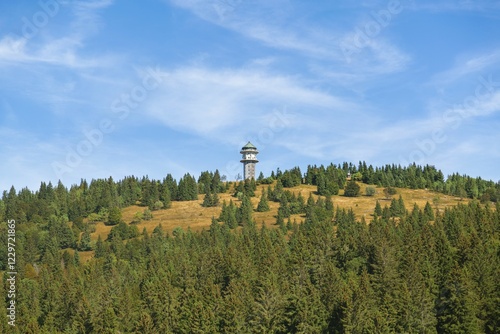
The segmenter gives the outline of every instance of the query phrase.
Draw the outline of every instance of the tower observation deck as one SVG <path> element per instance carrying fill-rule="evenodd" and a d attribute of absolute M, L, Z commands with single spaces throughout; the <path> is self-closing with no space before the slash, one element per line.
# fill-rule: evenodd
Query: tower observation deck
<path fill-rule="evenodd" d="M 256 147 L 250 142 L 249 142 L 244 146 L 243 146 L 240 152 L 242 154 L 242 158 L 241 162 L 243 163 L 244 169 L 244 179 L 255 179 L 255 166 L 257 162 L 258 164 L 257 156 L 258 152 Z"/>

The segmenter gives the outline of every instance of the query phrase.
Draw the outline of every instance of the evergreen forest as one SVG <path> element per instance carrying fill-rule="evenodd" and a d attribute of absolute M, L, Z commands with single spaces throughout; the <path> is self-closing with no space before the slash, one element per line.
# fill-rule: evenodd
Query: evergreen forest
<path fill-rule="evenodd" d="M 376 167 L 360 162 L 316 166 L 310 165 L 304 173 L 299 167 L 283 171 L 278 169 L 266 177 L 261 173 L 256 180 L 229 182 L 218 171 L 201 173 L 198 178 L 187 173 L 177 181 L 170 174 L 161 180 L 129 176 L 121 180 L 105 179 L 84 180 L 68 187 L 61 182 L 55 185 L 43 182 L 37 190 L 11 188 L 3 192 L 0 202 L 0 268 L 2 275 L 0 313 L 7 315 L 9 282 L 7 252 L 9 221 L 16 221 L 16 327 L 10 326 L 5 315 L 0 322 L 0 333 L 364 333 L 500 333 L 500 183 L 458 174 L 446 176 L 433 166 L 408 166 L 390 165 Z M 220 215 L 201 231 L 178 228 L 167 232 L 160 224 L 150 233 L 123 219 L 122 210 L 131 205 L 139 205 L 145 210 L 133 220 L 148 220 L 159 210 L 169 210 L 173 203 L 198 200 L 207 208 L 220 208 Z M 385 189 L 387 204 L 377 202 L 369 219 L 357 217 L 351 208 L 336 205 L 336 196 L 372 196 L 359 193 L 359 183 Z M 398 199 L 397 189 L 422 189 L 459 198 L 455 206 L 439 209 L 432 203 L 421 206 Z M 280 204 L 271 226 L 253 220 L 254 212 L 267 212 L 272 202 Z M 107 238 L 92 239 L 97 221 L 113 227 Z M 296 196 L 289 190 L 302 184 L 315 185 L 316 193 Z M 231 202 L 219 201 L 220 194 L 232 193 Z M 86 261 L 79 256 L 85 251 L 94 255 Z M 300 214 L 300 221 L 290 219 L 291 214 Z M 252 205 L 251 197 L 259 197 L 258 205 Z"/>

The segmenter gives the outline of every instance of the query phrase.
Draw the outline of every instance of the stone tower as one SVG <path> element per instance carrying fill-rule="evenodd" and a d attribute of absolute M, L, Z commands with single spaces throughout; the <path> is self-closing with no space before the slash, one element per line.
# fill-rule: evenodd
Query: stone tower
<path fill-rule="evenodd" d="M 244 179 L 255 179 L 255 166 L 257 162 L 258 164 L 257 156 L 258 152 L 256 147 L 250 142 L 249 142 L 241 149 L 240 153 L 242 154 L 242 158 L 241 162 L 243 163 L 244 169 Z"/>

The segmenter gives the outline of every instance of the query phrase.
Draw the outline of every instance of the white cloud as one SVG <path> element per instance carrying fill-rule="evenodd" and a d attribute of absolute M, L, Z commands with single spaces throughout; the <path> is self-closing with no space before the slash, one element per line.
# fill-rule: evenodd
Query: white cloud
<path fill-rule="evenodd" d="M 189 10 L 199 17 L 209 22 L 237 32 L 244 36 L 258 41 L 269 47 L 292 51 L 309 58 L 309 61 L 315 60 L 335 65 L 344 72 L 356 74 L 358 78 L 367 74 L 379 74 L 390 73 L 404 69 L 409 62 L 410 57 L 386 40 L 384 40 L 378 36 L 366 37 L 365 45 L 358 48 L 353 40 L 358 37 L 359 27 L 364 27 L 364 22 L 347 33 L 338 29 L 328 29 L 316 27 L 314 22 L 302 21 L 288 2 L 256 2 L 249 5 L 242 1 L 233 0 L 221 1 L 197 1 L 171 0 L 172 3 L 182 8 Z M 345 48 L 346 45 L 355 49 L 355 53 L 347 57 Z"/>
<path fill-rule="evenodd" d="M 291 157 L 309 157 L 315 160 L 364 159 L 377 156 L 379 152 L 396 149 L 400 144 L 398 137 L 408 136 L 408 129 L 413 129 L 411 122 L 406 124 L 404 129 L 393 130 L 380 128 L 381 121 L 371 113 L 372 109 L 357 102 L 309 87 L 298 77 L 288 77 L 248 68 L 237 70 L 228 69 L 218 70 L 203 67 L 185 68 L 163 72 L 164 80 L 161 87 L 153 92 L 144 103 L 144 110 L 149 117 L 155 121 L 160 121 L 170 128 L 197 135 L 201 141 L 207 140 L 234 145 L 250 140 L 261 149 L 268 149 L 272 155 L 279 154 L 279 147 Z M 384 140 L 377 137 L 386 130 L 392 131 Z"/>
<path fill-rule="evenodd" d="M 341 23 L 323 21 L 327 15 L 319 12 L 318 4 L 307 5 L 281 0 L 271 2 L 234 0 L 173 0 L 169 2 L 188 10 L 198 17 L 230 31 L 220 40 L 213 34 L 214 42 L 236 41 L 235 53 L 243 45 L 252 51 L 250 60 L 248 54 L 239 54 L 229 60 L 217 50 L 202 49 L 182 65 L 168 57 L 163 58 L 162 83 L 158 89 L 151 90 L 126 121 L 116 123 L 116 132 L 105 139 L 104 144 L 67 176 L 68 180 L 118 173 L 125 175 L 131 170 L 147 175 L 151 170 L 198 171 L 203 163 L 198 155 L 214 145 L 218 145 L 213 160 L 227 161 L 221 147 L 236 147 L 235 159 L 239 170 L 237 149 L 249 139 L 262 150 L 262 165 L 288 167 L 282 162 L 307 161 L 346 161 L 369 160 L 396 164 L 400 155 L 406 158 L 416 147 L 416 141 L 430 138 L 433 129 L 445 127 L 449 140 L 439 146 L 428 161 L 445 158 L 455 162 L 445 151 L 456 147 L 461 160 L 477 156 L 473 149 L 485 143 L 499 142 L 492 129 L 484 130 L 481 122 L 490 124 L 500 109 L 500 93 L 481 99 L 471 108 L 456 109 L 456 115 L 465 114 L 459 131 L 442 119 L 450 105 L 463 103 L 466 96 L 458 93 L 477 72 L 487 76 L 500 63 L 500 51 L 462 56 L 447 70 L 433 77 L 432 82 L 454 93 L 429 108 L 429 116 L 420 116 L 418 96 L 429 99 L 425 94 L 436 87 L 421 83 L 424 64 L 394 43 L 391 37 L 405 32 L 392 30 L 392 23 L 370 38 L 346 60 L 340 42 L 355 43 L 357 30 L 366 27 L 366 17 L 388 4 L 382 1 L 363 5 L 339 4 L 346 14 Z M 28 117 L 30 110 L 37 110 L 37 117 L 44 117 L 44 113 L 56 112 L 41 137 L 26 136 L 0 129 L 3 146 L 2 155 L 10 157 L 4 162 L 20 173 L 17 181 L 7 179 L 8 187 L 11 183 L 24 184 L 23 174 L 30 175 L 38 181 L 53 178 L 52 160 L 63 161 L 69 149 L 74 149 L 84 137 L 82 130 L 94 127 L 102 117 L 114 117 L 110 105 L 139 86 L 144 75 L 140 70 L 133 75 L 134 64 L 125 64 L 126 57 L 102 54 L 90 38 L 103 27 L 102 13 L 113 1 L 65 1 L 73 16 L 62 15 L 55 20 L 67 21 L 67 30 L 56 31 L 50 23 L 36 38 L 28 39 L 0 35 L 0 73 L 4 79 L 0 86 L 7 94 L 14 92 L 12 100 L 4 103 L 3 110 L 9 112 L 3 118 L 10 127 L 20 115 L 7 104 L 12 103 Z M 137 51 L 139 61 L 162 58 L 144 42 L 144 48 Z M 390 97 L 388 91 L 407 93 L 416 106 L 400 102 L 405 96 Z M 185 56 L 192 50 L 192 40 L 185 38 L 189 48 L 178 50 Z M 410 63 L 416 67 L 413 72 L 387 76 L 407 69 Z M 206 66 L 228 60 L 232 67 Z M 150 128 L 151 122 L 164 124 L 168 129 Z M 190 29 L 194 20 L 190 17 L 183 29 Z M 403 115 L 398 113 L 398 106 L 409 108 Z M 414 115 L 412 120 L 398 121 L 410 113 Z M 140 131 L 147 132 L 138 136 L 144 141 L 134 145 Z M 461 139 L 475 144 L 459 146 Z M 296 6 L 308 7 L 303 14 Z M 333 21 L 337 14 L 327 14 Z M 227 51 L 234 46 L 223 44 Z M 31 173 L 35 164 L 37 173 Z"/>
<path fill-rule="evenodd" d="M 492 116 L 494 114 L 500 112 L 500 90 L 482 99 L 477 99 L 471 108 L 462 104 L 455 108 L 446 108 L 435 111 L 432 116 L 426 118 L 407 120 L 389 126 L 381 127 L 372 132 L 367 133 L 364 140 L 374 140 L 380 143 L 384 143 L 393 142 L 402 143 L 406 141 L 413 141 L 416 139 L 424 139 L 432 136 L 432 132 L 439 129 L 445 133 L 451 133 L 470 122 L 475 118 Z"/>
<path fill-rule="evenodd" d="M 228 69 L 218 70 L 200 67 L 184 68 L 162 73 L 164 80 L 160 88 L 152 93 L 150 98 L 145 102 L 147 113 L 155 118 L 160 120 L 172 128 L 185 130 L 203 135 L 214 136 L 221 138 L 234 136 L 243 129 L 242 134 L 249 134 L 267 126 L 270 117 L 276 108 L 289 107 L 293 114 L 299 114 L 306 118 L 316 119 L 322 115 L 329 119 L 333 117 L 344 118 L 343 113 L 349 111 L 356 112 L 358 108 L 355 104 L 349 101 L 317 90 L 311 89 L 301 83 L 300 78 L 275 75 L 259 71 L 253 71 L 249 69 L 237 70 Z M 293 123 L 291 119 L 286 126 L 302 126 L 307 123 Z"/>
<path fill-rule="evenodd" d="M 0 67 L 16 65 L 19 66 L 31 66 L 35 64 L 71 68 L 75 69 L 96 68 L 101 68 L 110 66 L 116 64 L 118 57 L 110 56 L 89 57 L 79 55 L 78 50 L 81 46 L 82 42 L 79 40 L 66 37 L 49 41 L 41 45 L 31 46 L 28 45 L 29 40 L 22 38 L 15 38 L 8 36 L 0 39 Z"/>
<path fill-rule="evenodd" d="M 15 92 L 30 102 L 42 102 L 37 113 L 42 114 L 48 110 L 58 115 L 72 114 L 76 123 L 81 122 L 83 117 L 87 118 L 109 108 L 110 101 L 129 81 L 131 74 L 121 66 L 125 60 L 124 56 L 93 51 L 91 37 L 96 33 L 101 25 L 102 10 L 111 5 L 114 1 L 105 0 L 60 2 L 60 7 L 51 19 L 59 22 L 48 22 L 40 33 L 24 37 L 13 35 L 0 36 L 0 72 L 5 79 L 0 85 L 3 90 Z M 55 29 L 62 23 L 68 29 L 62 30 Z"/>
<path fill-rule="evenodd" d="M 472 75 L 478 77 L 482 72 L 495 67 L 495 69 L 500 62 L 500 49 L 496 49 L 489 52 L 481 54 L 464 56 L 464 55 L 458 57 L 453 67 L 445 71 L 435 74 L 429 84 L 438 86 L 455 84 L 459 80 L 466 78 Z"/>
<path fill-rule="evenodd" d="M 25 61 L 26 56 L 24 51 L 27 40 L 22 38 L 17 39 L 10 37 L 5 37 L 0 40 L 0 61 L 16 61 L 21 62 Z"/>
<path fill-rule="evenodd" d="M 97 0 L 93 1 L 75 1 L 70 8 L 74 14 L 74 20 L 68 23 L 69 27 L 66 31 L 50 33 L 50 21 L 39 27 L 35 27 L 31 33 L 24 36 L 12 35 L 5 35 L 0 37 L 0 66 L 5 65 L 9 66 L 16 65 L 21 66 L 26 65 L 31 66 L 35 64 L 65 67 L 77 69 L 109 66 L 116 64 L 117 58 L 111 55 L 97 56 L 83 56 L 81 51 L 85 48 L 85 40 L 97 31 L 100 24 L 99 10 L 111 5 L 113 1 L 107 0 Z M 59 6 L 48 20 L 54 19 L 62 10 Z M 38 33 L 42 28 L 45 32 L 42 36 Z"/>

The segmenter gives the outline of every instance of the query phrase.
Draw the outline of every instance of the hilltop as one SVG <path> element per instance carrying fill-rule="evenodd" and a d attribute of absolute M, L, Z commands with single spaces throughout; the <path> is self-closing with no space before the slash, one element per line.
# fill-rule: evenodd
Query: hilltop
<path fill-rule="evenodd" d="M 109 241 L 108 237 L 114 226 L 121 222 L 119 238 L 124 240 L 137 237 L 145 230 L 150 235 L 159 225 L 164 232 L 170 233 L 176 229 L 196 231 L 208 230 L 214 219 L 224 224 L 220 218 L 224 203 L 233 202 L 232 210 L 240 212 L 244 197 L 254 210 L 248 214 L 258 226 L 264 224 L 271 228 L 276 228 L 280 207 L 284 205 L 280 221 L 300 224 L 306 220 L 307 200 L 329 199 L 335 208 L 352 210 L 357 221 L 371 222 L 377 201 L 382 208 L 391 205 L 391 200 L 401 200 L 407 210 L 411 211 L 415 203 L 422 209 L 427 204 L 435 210 L 441 210 L 459 203 L 478 199 L 481 203 L 496 202 L 500 199 L 500 183 L 458 174 L 449 175 L 446 179 L 441 171 L 432 166 L 420 166 L 413 164 L 407 167 L 392 164 L 376 168 L 361 161 L 358 166 L 344 162 L 344 164 L 323 166 L 309 165 L 304 173 L 297 167 L 282 172 L 279 168 L 266 178 L 261 172 L 256 181 L 227 182 L 219 172 L 202 172 L 198 178 L 187 173 L 178 181 L 169 174 L 162 180 L 129 176 L 117 181 L 112 178 L 85 180 L 68 188 L 59 182 L 56 186 L 42 182 L 37 192 L 28 189 L 4 191 L 0 204 L 0 220 L 14 219 L 24 231 L 35 236 L 35 247 L 43 250 L 49 239 L 55 236 L 58 247 L 71 253 L 77 249 L 85 260 L 92 257 L 98 239 Z M 264 190 L 268 199 L 269 212 L 255 212 Z M 354 184 L 359 193 L 352 197 L 343 196 L 348 183 Z M 205 196 L 217 196 L 217 203 L 207 207 L 203 205 Z M 231 228 L 246 225 L 241 216 L 232 220 Z M 395 193 L 389 196 L 383 190 L 388 188 L 395 189 Z M 297 202 L 300 193 L 302 203 Z M 368 196 L 367 189 L 373 192 Z M 142 216 L 148 211 L 147 217 Z"/>
<path fill-rule="evenodd" d="M 169 232 L 178 227 L 185 229 L 189 228 L 196 232 L 210 227 L 212 217 L 220 217 L 222 203 L 215 207 L 202 207 L 203 195 L 199 194 L 197 200 L 178 202 L 172 202 L 172 208 L 153 211 L 153 218 L 147 221 L 143 220 L 137 226 L 141 232 L 145 227 L 149 234 L 160 223 L 164 231 Z M 427 201 L 441 210 L 447 207 L 455 205 L 460 202 L 465 203 L 469 200 L 421 189 L 414 190 L 401 188 L 397 188 L 397 194 L 390 197 L 396 199 L 401 195 L 405 203 L 407 210 L 411 210 L 415 203 L 423 209 Z M 363 215 L 368 223 L 371 219 L 377 200 L 382 206 L 390 204 L 391 200 L 386 198 L 383 193 L 383 187 L 378 187 L 375 196 L 344 197 L 342 189 L 338 195 L 331 196 L 334 206 L 346 209 L 352 209 L 359 220 Z M 253 217 L 258 225 L 262 223 L 270 227 L 276 226 L 276 217 L 279 206 L 278 202 L 270 202 L 270 212 L 254 212 Z M 311 193 L 316 200 L 318 198 L 316 187 L 311 185 L 302 185 L 287 189 L 297 195 L 301 193 L 306 199 Z M 142 212 L 144 207 L 134 205 L 122 209 L 122 217 L 125 222 L 130 223 L 137 212 Z M 91 235 L 97 240 L 98 235 L 105 239 L 112 226 L 107 226 L 102 223 L 97 223 L 97 232 Z M 268 185 L 259 185 L 255 192 L 256 196 L 251 198 L 252 204 L 256 208 L 261 196 L 262 189 L 266 189 Z M 227 204 L 231 199 L 239 206 L 240 201 L 229 192 L 219 194 L 220 201 L 226 200 Z M 291 219 L 299 222 L 305 218 L 303 214 L 291 215 Z M 368 185 L 361 182 L 361 193 L 365 195 L 365 189 Z M 438 198 L 439 200 L 437 207 L 432 203 Z"/>
<path fill-rule="evenodd" d="M 434 167 L 400 166 L 345 168 L 332 165 L 327 167 L 310 167 L 303 175 L 298 168 L 238 183 L 222 181 L 217 173 L 204 172 L 197 180 L 187 173 L 178 183 L 169 175 L 162 181 L 129 177 L 116 182 L 112 179 L 85 181 L 68 189 L 61 185 L 42 184 L 38 192 L 12 190 L 0 200 L 0 215 L 16 221 L 16 267 L 18 282 L 16 307 L 20 312 L 19 326 L 23 332 L 52 331 L 107 332 L 111 331 L 150 333 L 214 332 L 229 333 L 257 332 L 290 333 L 302 332 L 315 333 L 378 332 L 496 333 L 500 327 L 498 313 L 500 261 L 498 249 L 500 225 L 499 184 L 456 174 L 445 179 Z M 7 252 L 0 248 L 0 269 L 7 273 Z M 2 224 L 4 243 L 8 234 L 6 224 Z M 0 333 L 6 327 L 0 321 Z"/>
<path fill-rule="evenodd" d="M 170 233 L 176 228 L 189 229 L 196 231 L 206 230 L 210 227 L 213 217 L 218 218 L 221 212 L 223 200 L 229 203 L 230 199 L 238 205 L 242 201 L 233 196 L 234 188 L 227 192 L 219 194 L 220 204 L 215 207 L 202 207 L 204 194 L 199 194 L 197 200 L 172 202 L 171 208 L 152 211 L 152 220 L 143 220 L 135 226 L 142 232 L 144 228 L 150 234 L 159 224 L 165 232 Z M 344 190 L 339 191 L 338 195 L 331 196 L 334 206 L 345 209 L 353 209 L 357 219 L 364 217 L 368 224 L 372 219 L 377 200 L 382 207 L 390 205 L 392 199 L 402 197 L 407 210 L 411 210 L 416 203 L 422 209 L 428 201 L 434 208 L 440 210 L 462 203 L 466 203 L 470 200 L 423 189 L 415 189 L 395 188 L 397 192 L 388 199 L 383 192 L 384 187 L 376 187 L 376 194 L 372 196 L 361 195 L 357 197 L 344 197 Z M 270 211 L 266 212 L 253 212 L 253 218 L 258 225 L 264 223 L 267 227 L 276 228 L 276 218 L 280 203 L 269 201 Z M 307 198 L 311 193 L 315 200 L 319 197 L 324 197 L 317 194 L 317 186 L 303 184 L 287 189 L 296 195 L 300 193 Z M 130 225 L 136 212 L 143 212 L 145 207 L 137 205 L 132 205 L 122 209 L 122 220 Z M 106 239 L 113 226 L 106 225 L 102 222 L 95 223 L 96 231 L 90 235 L 95 242 L 100 235 L 102 241 Z M 262 190 L 267 189 L 268 185 L 257 185 L 255 196 L 250 199 L 255 210 L 262 195 Z M 303 222 L 305 215 L 301 214 L 293 214 L 290 218 L 298 223 Z M 370 185 L 360 182 L 361 189 L 359 193 L 364 194 Z M 80 255 L 84 258 L 91 256 L 92 252 L 81 252 Z M 275 186 L 276 182 L 271 185 Z"/>

